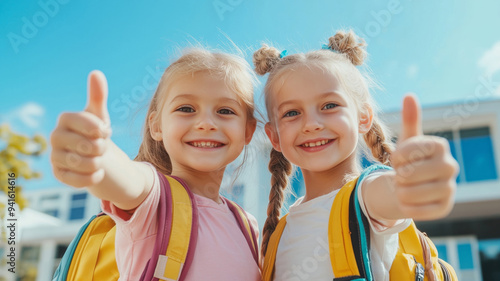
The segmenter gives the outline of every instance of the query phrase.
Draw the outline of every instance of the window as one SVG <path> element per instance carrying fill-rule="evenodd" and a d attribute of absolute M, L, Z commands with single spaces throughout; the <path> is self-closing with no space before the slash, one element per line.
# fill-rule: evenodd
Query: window
<path fill-rule="evenodd" d="M 69 245 L 65 244 L 58 244 L 56 247 L 55 257 L 54 262 L 53 275 L 57 269 L 63 257 L 65 252 Z"/>
<path fill-rule="evenodd" d="M 468 182 L 484 180 L 496 179 L 497 177 L 495 162 L 493 154 L 493 147 L 490 135 L 490 131 L 488 127 L 484 127 L 482 128 L 464 130 L 460 130 L 460 144 L 462 148 L 463 161 L 465 173 L 465 178 Z"/>
<path fill-rule="evenodd" d="M 457 131 L 446 131 L 430 133 L 428 134 L 442 137 L 448 140 L 450 147 L 451 153 L 460 165 L 460 172 L 457 178 L 457 182 L 473 182 L 487 180 L 493 180 L 498 178 L 497 173 L 492 141 L 489 127 L 477 127 L 479 128 L 465 129 Z"/>
<path fill-rule="evenodd" d="M 59 215 L 60 198 L 59 194 L 50 194 L 43 196 L 40 200 L 40 205 L 39 207 L 40 211 L 46 214 L 51 216 L 58 217 Z"/>
<path fill-rule="evenodd" d="M 56 217 L 60 216 L 59 215 L 59 210 L 57 209 L 51 209 L 47 210 L 44 210 L 43 213 L 44 213 L 51 216 Z"/>
<path fill-rule="evenodd" d="M 21 276 L 21 280 L 31 281 L 31 280 L 35 281 L 37 277 L 38 264 L 40 257 L 40 246 L 38 245 L 36 246 L 22 246 L 21 250 L 19 262 L 19 270 L 18 274 Z"/>
<path fill-rule="evenodd" d="M 69 220 L 74 220 L 83 219 L 85 216 L 85 207 L 86 205 L 87 193 L 80 193 L 76 194 L 73 194 L 71 198 L 71 204 L 70 211 Z"/>
<path fill-rule="evenodd" d="M 483 277 L 483 280 L 496 280 L 500 275 L 500 267 L 497 265 L 500 265 L 500 238 L 495 238 L 497 239 L 493 239 L 481 240 L 479 242 L 479 248 L 481 260 L 481 264 Z"/>
<path fill-rule="evenodd" d="M 454 266 L 455 270 L 460 271 L 464 268 L 469 268 L 471 264 L 470 251 L 472 251 L 472 260 L 475 270 L 482 272 L 482 281 L 499 280 L 500 272 L 500 215 L 495 217 L 479 218 L 474 218 L 465 220 L 435 221 L 418 222 L 416 223 L 419 230 L 426 232 L 435 244 L 440 257 Z M 477 245 L 472 239 L 467 244 L 467 239 L 460 238 L 465 236 L 476 237 Z M 478 278 L 472 278 L 466 279 L 463 274 L 459 280 L 481 280 Z M 464 269 L 465 272 L 470 272 L 470 269 Z M 446 243 L 451 240 L 454 243 Z M 449 237 L 452 239 L 446 238 L 442 237 Z"/>
<path fill-rule="evenodd" d="M 440 238 L 432 239 L 434 241 L 439 257 L 450 264 L 454 269 L 457 274 L 458 280 L 480 280 L 481 272 L 481 267 L 478 246 L 478 242 L 476 237 L 444 237 Z M 487 281 L 491 279 L 483 279 Z"/>
<path fill-rule="evenodd" d="M 440 258 L 445 261 L 449 263 L 450 262 L 448 258 L 446 245 L 442 245 L 436 244 L 436 250 L 437 248 L 439 258 Z"/>
<path fill-rule="evenodd" d="M 451 131 L 445 131 L 441 132 L 437 132 L 428 134 L 438 136 L 444 138 L 448 141 L 450 147 L 450 151 L 453 157 L 458 161 L 459 157 L 458 159 L 455 143 L 453 139 L 453 132 Z M 457 183 L 461 181 L 461 175 L 463 170 L 461 166 L 459 174 L 456 179 Z"/>
<path fill-rule="evenodd" d="M 70 245 L 64 244 L 58 244 L 56 248 L 56 254 L 55 258 L 57 259 L 61 259 L 66 251 L 68 246 Z"/>
<path fill-rule="evenodd" d="M 459 259 L 460 269 L 461 270 L 467 270 L 474 269 L 474 264 L 473 259 L 472 248 L 470 244 L 468 243 L 462 243 L 457 245 L 457 250 Z"/>

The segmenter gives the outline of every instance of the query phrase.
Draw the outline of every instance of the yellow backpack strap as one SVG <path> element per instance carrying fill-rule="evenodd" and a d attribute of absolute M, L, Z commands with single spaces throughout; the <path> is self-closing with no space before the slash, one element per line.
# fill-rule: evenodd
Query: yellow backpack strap
<path fill-rule="evenodd" d="M 273 279 L 274 269 L 277 251 L 280 239 L 286 225 L 286 220 L 287 214 L 281 218 L 275 230 L 271 236 L 269 240 L 268 245 L 264 259 L 264 263 L 262 273 L 262 281 L 270 281 Z"/>
<path fill-rule="evenodd" d="M 399 246 L 398 251 L 395 257 L 389 273 L 391 277 L 400 277 L 418 280 L 424 278 L 424 280 L 428 281 L 428 279 L 425 275 L 425 266 L 424 253 L 418 232 L 418 230 L 412 220 L 411 224 L 404 230 L 399 233 Z M 417 279 L 417 274 L 419 279 Z"/>
<path fill-rule="evenodd" d="M 369 221 L 363 213 L 359 203 L 358 192 L 359 186 L 369 174 L 377 170 L 386 170 L 392 168 L 382 165 L 372 165 L 364 170 L 359 177 L 345 184 L 337 194 L 332 205 L 329 222 L 329 247 L 333 272 L 336 280 L 362 280 L 373 281 L 373 276 L 371 270 L 369 253 L 370 245 L 370 230 Z"/>
<path fill-rule="evenodd" d="M 171 231 L 167 249 L 165 254 L 159 256 L 157 265 L 154 274 L 155 277 L 161 280 L 175 281 L 179 279 L 188 254 L 192 229 L 193 212 L 192 203 L 188 193 L 184 187 L 176 180 L 167 176 L 166 177 L 170 186 L 172 199 L 172 218 Z"/>
<path fill-rule="evenodd" d="M 418 231 L 413 221 L 411 221 L 411 224 L 404 230 L 399 233 L 399 239 L 400 249 L 405 253 L 413 255 L 416 259 L 417 262 L 423 265 L 425 264 L 422 253 L 422 246 L 420 242 L 420 239 L 417 233 Z"/>
<path fill-rule="evenodd" d="M 352 245 L 351 234 L 349 227 L 349 207 L 350 197 L 356 185 L 356 180 L 353 180 L 344 185 L 337 194 L 334 200 L 331 211 L 329 220 L 328 233 L 330 258 L 333 271 L 335 278 L 338 278 L 348 276 L 358 276 L 360 275 L 358 267 Z"/>

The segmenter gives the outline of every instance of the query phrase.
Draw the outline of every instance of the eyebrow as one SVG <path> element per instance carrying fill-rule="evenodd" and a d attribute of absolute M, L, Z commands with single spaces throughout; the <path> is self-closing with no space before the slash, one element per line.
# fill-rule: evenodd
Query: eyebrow
<path fill-rule="evenodd" d="M 177 100 L 187 99 L 188 100 L 195 100 L 198 98 L 194 95 L 190 94 L 180 94 L 173 98 L 170 102 L 172 103 Z M 233 103 L 239 106 L 242 106 L 241 102 L 240 102 L 236 99 L 225 97 L 221 97 L 223 98 L 216 99 L 220 102 L 228 102 Z"/>
<path fill-rule="evenodd" d="M 331 91 L 333 92 L 328 92 L 320 94 L 320 99 L 322 99 L 326 98 L 330 96 L 333 96 L 339 99 L 344 102 L 345 101 L 344 99 L 339 93 L 335 92 Z M 283 107 L 290 104 L 299 103 L 299 101 L 297 100 L 287 100 L 279 105 L 278 107 L 278 111 L 280 111 L 282 107 Z"/>

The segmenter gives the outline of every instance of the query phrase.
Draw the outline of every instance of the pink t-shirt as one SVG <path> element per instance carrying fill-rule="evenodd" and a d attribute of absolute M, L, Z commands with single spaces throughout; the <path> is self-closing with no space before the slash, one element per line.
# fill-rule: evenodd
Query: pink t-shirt
<path fill-rule="evenodd" d="M 186 281 L 195 280 L 243 280 L 254 281 L 261 280 L 260 270 L 254 259 L 248 244 L 233 214 L 225 203 L 219 204 L 207 198 L 195 194 L 194 197 L 199 213 L 198 239 L 193 261 L 185 279 Z M 103 200 L 101 203 L 103 211 L 112 217 L 117 224 L 116 241 L 116 259 L 121 281 L 130 280 L 139 280 L 145 266 L 152 254 L 157 232 L 157 210 L 160 194 L 160 181 L 156 172 L 153 186 L 148 196 L 134 212 L 132 216 L 118 208 L 108 201 Z M 257 223 L 254 217 L 247 213 L 250 221 L 257 231 Z"/>

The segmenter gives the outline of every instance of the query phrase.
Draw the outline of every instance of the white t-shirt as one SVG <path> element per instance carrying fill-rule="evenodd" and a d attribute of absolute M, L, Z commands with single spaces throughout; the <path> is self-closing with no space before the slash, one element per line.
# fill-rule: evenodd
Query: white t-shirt
<path fill-rule="evenodd" d="M 290 208 L 287 219 L 287 223 L 280 240 L 276 258 L 274 280 L 279 281 L 324 280 L 332 280 L 334 277 L 330 259 L 328 240 L 328 225 L 331 208 L 334 200 L 339 190 L 336 190 L 301 204 L 303 197 L 299 198 Z M 408 227 L 412 220 L 399 220 L 393 227 L 380 230 L 380 226 L 370 221 L 370 232 L 371 246 L 370 255 L 372 272 L 375 281 L 389 281 L 389 271 L 398 249 L 398 233 Z M 361 192 L 363 185 L 357 191 L 362 211 L 368 217 Z M 376 176 L 373 174 L 368 177 Z"/>

